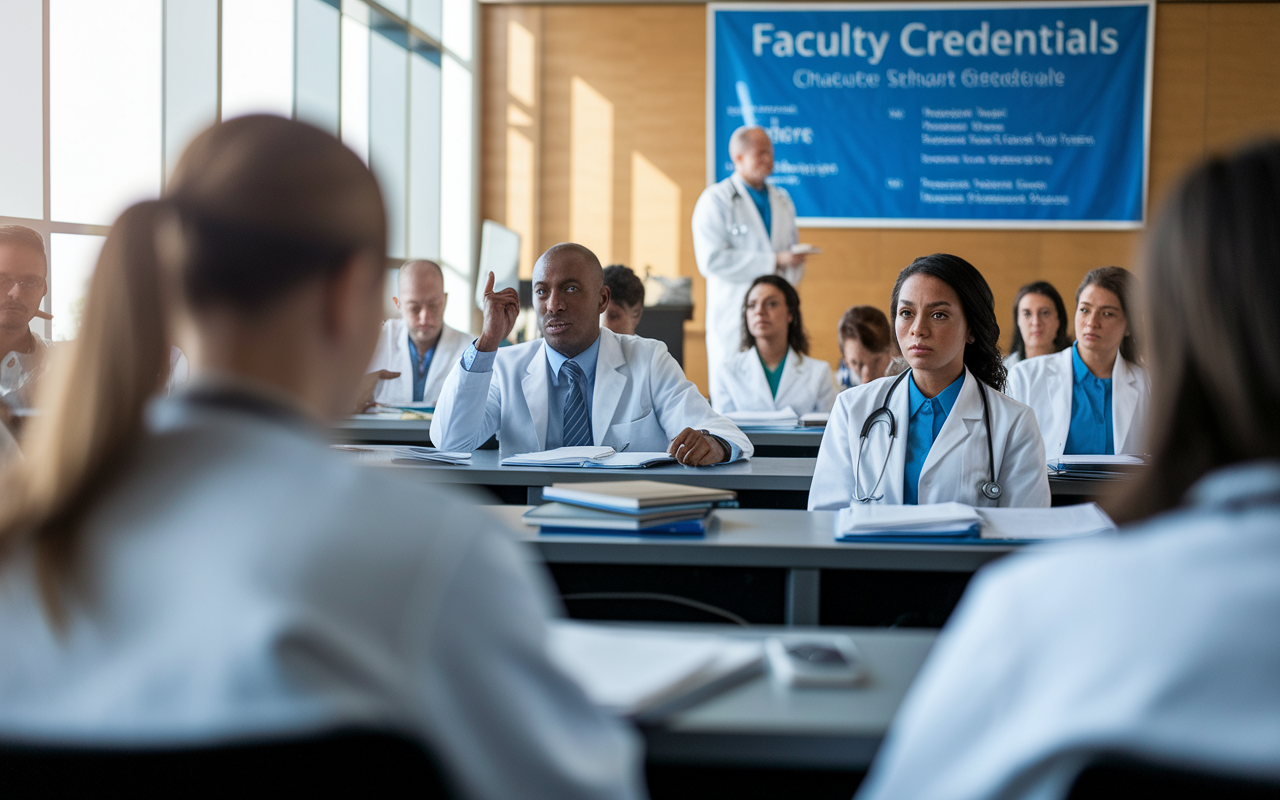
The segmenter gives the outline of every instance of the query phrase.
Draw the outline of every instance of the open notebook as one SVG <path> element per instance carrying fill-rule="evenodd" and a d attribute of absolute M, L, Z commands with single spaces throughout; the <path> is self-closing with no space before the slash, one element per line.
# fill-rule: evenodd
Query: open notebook
<path fill-rule="evenodd" d="M 740 640 L 718 635 L 631 628 L 623 626 L 592 625 L 559 620 L 551 625 L 549 646 L 551 658 L 580 684 L 595 703 L 639 720 L 652 721 L 703 700 L 762 672 L 764 653 L 763 642 Z"/>

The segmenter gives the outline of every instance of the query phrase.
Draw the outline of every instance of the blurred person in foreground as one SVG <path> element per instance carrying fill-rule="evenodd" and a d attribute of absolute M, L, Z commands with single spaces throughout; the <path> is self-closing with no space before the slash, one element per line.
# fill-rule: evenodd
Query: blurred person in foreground
<path fill-rule="evenodd" d="M 386 220 L 379 186 L 360 159 L 327 132 L 276 117 L 248 116 L 216 125 L 195 138 L 176 167 L 163 200 L 135 204 L 113 225 L 92 278 L 79 336 L 44 380 L 24 455 L 0 481 L 0 740 L 77 746 L 174 748 L 309 737 L 331 730 L 372 729 L 407 735 L 433 752 L 460 796 L 629 798 L 643 795 L 633 736 L 590 703 L 580 688 L 550 662 L 547 648 L 548 584 L 510 533 L 460 492 L 365 469 L 329 448 L 322 421 L 346 414 L 372 353 L 382 317 Z M 191 346 L 192 381 L 148 407 L 164 382 L 171 324 Z"/>
<path fill-rule="evenodd" d="M 1106 753 L 1198 771 L 1280 782 L 1280 639 L 1273 635 L 1280 607 L 1280 432 L 1280 344 L 1273 321 L 1280 289 L 1280 142 L 1270 142 L 1197 166 L 1175 189 L 1150 230 L 1143 255 L 1153 409 L 1145 446 L 1153 462 L 1113 509 L 1118 522 L 1129 523 L 1117 536 L 1031 549 L 983 570 L 972 583 L 904 703 L 858 798 L 1006 799 L 1066 797 L 1082 767 Z"/>

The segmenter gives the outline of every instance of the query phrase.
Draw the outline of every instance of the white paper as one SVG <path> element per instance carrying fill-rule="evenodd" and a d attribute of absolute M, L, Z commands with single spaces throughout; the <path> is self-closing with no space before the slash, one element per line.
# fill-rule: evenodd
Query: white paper
<path fill-rule="evenodd" d="M 622 713 L 633 713 L 744 667 L 763 658 L 763 648 L 760 642 L 736 640 L 712 635 L 669 633 L 558 621 L 550 627 L 549 648 L 551 659 L 579 683 L 594 702 Z"/>
<path fill-rule="evenodd" d="M 641 468 L 652 462 L 665 462 L 676 463 L 675 459 L 668 453 L 661 451 L 647 452 L 641 451 L 616 453 L 602 458 L 589 460 L 584 466 L 595 468 L 609 468 L 618 469 Z"/>
<path fill-rule="evenodd" d="M 727 412 L 723 415 L 735 423 L 746 425 L 795 425 L 798 421 L 798 417 L 795 411 L 790 407 L 786 407 L 780 410 L 772 411 L 733 411 Z"/>
<path fill-rule="evenodd" d="M 914 505 L 891 505 L 861 504 L 840 510 L 837 519 L 837 533 L 864 534 L 875 533 L 892 534 L 896 532 L 918 533 L 941 532 L 952 532 L 968 528 L 980 523 L 981 519 L 973 507 L 956 502 L 934 504 Z"/>
<path fill-rule="evenodd" d="M 404 446 L 396 448 L 393 452 L 393 461 L 413 461 L 455 464 L 469 464 L 472 456 L 470 452 L 460 451 L 441 451 L 431 447 L 415 446 Z"/>
<path fill-rule="evenodd" d="M 978 512 L 983 519 L 981 538 L 994 539 L 1042 540 L 1082 537 L 1116 530 L 1115 524 L 1095 502 L 1075 505 L 1046 508 L 983 508 Z"/>
<path fill-rule="evenodd" d="M 564 447 L 543 451 L 515 455 L 504 460 L 500 463 L 505 466 L 520 465 L 536 465 L 567 464 L 576 465 L 588 460 L 605 458 L 614 454 L 614 448 L 607 446 L 578 446 L 574 447 Z"/>
<path fill-rule="evenodd" d="M 1146 463 L 1142 456 L 1121 454 L 1116 455 L 1094 454 L 1065 454 L 1048 461 L 1049 465 L 1055 467 L 1063 466 L 1114 465 L 1142 465 Z"/>

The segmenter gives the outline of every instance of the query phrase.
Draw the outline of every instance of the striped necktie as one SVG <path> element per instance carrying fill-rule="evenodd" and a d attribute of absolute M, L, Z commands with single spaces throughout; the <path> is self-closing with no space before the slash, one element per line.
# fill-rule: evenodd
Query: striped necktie
<path fill-rule="evenodd" d="M 585 376 L 580 366 L 575 362 L 568 360 L 561 366 L 561 374 L 569 379 L 569 387 L 564 409 L 562 445 L 567 447 L 591 445 L 593 441 L 591 426 L 584 394 Z"/>

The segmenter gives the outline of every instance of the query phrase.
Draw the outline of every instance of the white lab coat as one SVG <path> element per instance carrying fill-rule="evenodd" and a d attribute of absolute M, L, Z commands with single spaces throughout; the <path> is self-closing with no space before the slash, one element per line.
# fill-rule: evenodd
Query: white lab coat
<path fill-rule="evenodd" d="M 798 241 L 795 208 L 785 189 L 767 183 L 772 218 L 770 235 L 742 179 L 736 174 L 705 189 L 695 205 L 692 220 L 693 241 L 698 269 L 706 279 L 706 337 L 709 377 L 713 385 L 718 369 L 737 352 L 742 341 L 742 307 L 750 284 L 756 277 L 777 273 L 776 253 L 790 250 Z M 803 267 L 784 268 L 782 275 L 794 285 L 803 277 Z"/>
<path fill-rule="evenodd" d="M 408 329 L 401 318 L 392 318 L 384 322 L 368 372 L 386 370 L 400 373 L 399 378 L 377 381 L 374 390 L 374 402 L 394 405 L 413 402 L 413 382 L 414 368 L 408 342 Z M 473 339 L 469 336 L 444 324 L 428 369 L 422 402 L 435 405 L 446 378 Z"/>
<path fill-rule="evenodd" d="M 629 335 L 619 335 L 601 327 L 592 405 L 593 444 L 639 452 L 666 451 L 672 439 L 685 428 L 704 429 L 737 446 L 745 459 L 754 452 L 749 439 L 731 422 L 713 410 L 660 341 Z M 497 433 L 502 456 L 545 450 L 548 419 L 549 371 L 542 338 L 498 350 L 492 371 L 471 373 L 460 366 L 451 372 L 440 395 L 431 426 L 431 438 L 441 450 L 472 451 Z"/>
<path fill-rule="evenodd" d="M 857 800 L 920 798 L 943 800 L 1054 800 L 1065 797 L 1079 770 L 1099 753 L 1118 753 L 1194 769 L 1280 779 L 1280 638 L 1273 634 L 1280 615 L 1280 508 L 1273 499 L 1280 490 L 1280 463 L 1254 462 L 1209 475 L 1189 493 L 1190 505 L 1113 537 L 1032 547 L 983 569 L 970 585 L 900 709 Z"/>
<path fill-rule="evenodd" d="M 1032 408 L 1044 440 L 1047 459 L 1055 459 L 1063 454 L 1070 426 L 1074 379 L 1073 348 L 1068 348 L 1054 354 L 1024 360 L 1009 371 L 1007 391 L 1009 395 Z M 1151 391 L 1147 369 L 1126 360 L 1117 352 L 1112 374 L 1112 409 L 1114 448 L 1115 454 L 1136 454 L 1142 452 Z"/>
<path fill-rule="evenodd" d="M 798 414 L 830 411 L 835 401 L 836 391 L 831 368 L 827 362 L 803 356 L 788 348 L 776 396 L 772 396 L 757 348 L 753 347 L 732 356 L 718 372 L 711 394 L 713 408 L 720 413 L 739 411 L 774 411 L 790 407 Z"/>
<path fill-rule="evenodd" d="M 105 745 L 175 746 L 305 735 L 339 727 L 373 727 L 402 732 L 428 744 L 467 797 L 502 799 L 517 797 L 633 798 L 642 796 L 636 744 L 628 731 L 590 703 L 580 688 L 554 666 L 547 653 L 547 620 L 553 609 L 548 582 L 512 535 L 463 490 L 364 466 L 328 448 L 325 432 L 283 412 L 192 405 L 198 383 L 153 408 L 152 431 L 84 524 L 77 564 L 81 569 L 66 630 L 55 635 L 40 607 L 29 551 L 0 567 L 0 738 Z"/>
<path fill-rule="evenodd" d="M 991 475 L 981 399 L 976 378 L 966 368 L 965 379 L 957 398 L 927 456 L 919 477 L 918 496 L 920 504 L 955 501 L 973 506 L 1049 507 L 1050 495 L 1043 445 L 1032 410 L 987 386 L 996 478 L 1003 491 L 997 502 L 981 494 L 981 486 Z M 897 377 L 885 377 L 840 393 L 822 439 L 808 502 L 809 510 L 846 508 L 854 503 L 855 458 L 859 455 L 860 433 L 865 420 L 880 407 Z M 884 476 L 875 494 L 883 494 L 882 504 L 903 504 L 909 410 L 909 389 L 906 377 L 894 392 L 889 406 L 897 422 L 897 437 L 891 448 L 887 424 L 878 423 L 870 430 L 862 456 L 860 496 L 870 494 L 889 450 Z"/>

